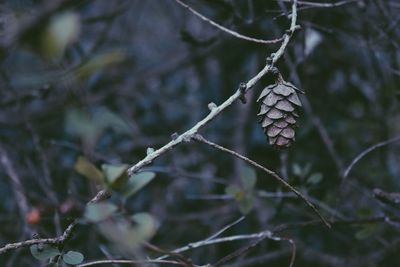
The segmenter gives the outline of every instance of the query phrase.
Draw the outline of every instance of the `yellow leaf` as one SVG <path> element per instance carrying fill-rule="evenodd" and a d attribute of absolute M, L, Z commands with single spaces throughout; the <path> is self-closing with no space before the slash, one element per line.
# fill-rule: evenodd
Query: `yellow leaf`
<path fill-rule="evenodd" d="M 83 156 L 79 156 L 74 166 L 75 171 L 76 171 L 80 174 L 85 177 L 93 180 L 98 183 L 104 183 L 104 176 L 102 172 L 97 168 L 88 160 L 84 157 Z"/>

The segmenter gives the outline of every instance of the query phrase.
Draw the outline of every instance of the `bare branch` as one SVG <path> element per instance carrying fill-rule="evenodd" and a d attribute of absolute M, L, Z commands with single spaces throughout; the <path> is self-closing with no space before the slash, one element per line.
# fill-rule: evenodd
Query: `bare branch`
<path fill-rule="evenodd" d="M 397 137 L 378 143 L 368 148 L 355 157 L 350 164 L 346 169 L 344 172 L 343 177 L 343 179 L 346 179 L 352 169 L 357 162 L 358 162 L 365 156 L 369 153 L 376 149 L 381 147 L 387 145 L 400 141 L 400 136 L 397 136 Z"/>
<path fill-rule="evenodd" d="M 245 216 L 241 216 L 240 218 L 229 224 L 225 226 L 220 230 L 206 239 L 206 240 L 210 240 L 215 238 L 220 235 L 224 232 L 237 224 L 245 219 Z"/>
<path fill-rule="evenodd" d="M 257 43 L 266 44 L 270 44 L 277 43 L 283 40 L 284 38 L 285 37 L 276 38 L 278 39 L 268 40 L 258 39 L 246 36 L 234 31 L 227 28 L 217 23 L 203 15 L 198 12 L 192 8 L 188 5 L 184 3 L 180 0 L 175 0 L 178 4 L 189 10 L 192 13 L 204 21 L 224 32 L 234 36 L 240 39 L 241 39 Z"/>
<path fill-rule="evenodd" d="M 342 0 L 344 1 L 340 1 L 333 3 L 322 3 L 318 2 L 302 1 L 298 1 L 298 5 L 308 6 L 310 7 L 329 8 L 337 7 L 352 3 L 355 3 L 359 0 Z M 279 1 L 288 2 L 292 2 L 292 0 L 276 0 Z"/>
<path fill-rule="evenodd" d="M 71 223 L 70 223 L 61 236 L 53 238 L 41 239 L 32 239 L 19 242 L 15 243 L 10 243 L 0 248 L 0 255 L 9 251 L 24 247 L 30 246 L 36 244 L 63 244 L 72 237 L 72 235 L 79 221 L 75 220 Z M 91 199 L 88 203 L 95 203 L 105 199 L 109 196 L 108 192 L 104 190 L 100 190 L 96 195 L 96 196 Z"/>
<path fill-rule="evenodd" d="M 208 145 L 212 147 L 222 151 L 230 154 L 236 157 L 241 159 L 251 165 L 259 169 L 260 169 L 273 177 L 291 191 L 304 201 L 318 216 L 325 225 L 329 228 L 330 228 L 330 224 L 328 222 L 320 213 L 314 205 L 300 192 L 292 186 L 277 174 L 273 171 L 266 168 L 254 161 L 242 155 L 241 155 L 234 151 L 228 149 L 210 141 L 199 135 L 197 135 L 192 138 L 197 141 Z"/>
<path fill-rule="evenodd" d="M 190 250 L 198 248 L 204 246 L 213 245 L 215 244 L 229 242 L 241 240 L 248 240 L 253 239 L 268 238 L 276 241 L 280 241 L 283 239 L 282 238 L 272 235 L 274 234 L 270 231 L 266 230 L 261 232 L 250 234 L 238 235 L 218 238 L 212 239 L 211 240 L 207 239 L 191 243 L 187 245 L 172 251 L 174 253 L 179 253 Z M 158 258 L 155 260 L 159 260 L 164 259 L 168 257 L 168 255 L 166 255 Z"/>
<path fill-rule="evenodd" d="M 10 178 L 13 191 L 18 208 L 21 218 L 24 223 L 24 230 L 29 233 L 29 230 L 25 221 L 25 217 L 28 213 L 29 209 L 28 202 L 25 195 L 24 189 L 19 176 L 13 164 L 10 159 L 9 155 L 4 147 L 0 145 L 0 162 L 4 169 L 6 173 Z"/>
<path fill-rule="evenodd" d="M 104 264 L 131 264 L 129 265 L 136 264 L 162 264 L 170 264 L 174 265 L 185 266 L 185 265 L 186 264 L 175 261 L 167 260 L 114 260 L 110 259 L 112 260 L 101 260 L 89 262 L 82 264 L 76 266 L 78 267 L 82 267 L 99 265 Z"/>
<path fill-rule="evenodd" d="M 378 188 L 374 188 L 376 189 L 373 189 L 373 196 L 380 201 L 387 204 L 400 208 L 400 193 L 396 192 L 387 192 L 382 190 Z"/>

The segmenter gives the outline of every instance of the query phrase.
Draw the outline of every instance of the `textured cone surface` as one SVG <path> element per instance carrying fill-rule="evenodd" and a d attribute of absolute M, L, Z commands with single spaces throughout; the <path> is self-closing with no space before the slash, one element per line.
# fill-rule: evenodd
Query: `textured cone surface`
<path fill-rule="evenodd" d="M 299 117 L 298 112 L 299 108 L 302 106 L 299 98 L 297 94 L 295 86 L 280 79 L 279 78 L 277 83 L 269 86 L 264 89 L 257 101 L 260 103 L 260 111 L 258 115 L 260 118 L 260 122 L 265 134 L 268 138 L 269 144 L 279 148 L 285 148 L 290 146 L 295 140 L 295 135 L 296 119 Z"/>

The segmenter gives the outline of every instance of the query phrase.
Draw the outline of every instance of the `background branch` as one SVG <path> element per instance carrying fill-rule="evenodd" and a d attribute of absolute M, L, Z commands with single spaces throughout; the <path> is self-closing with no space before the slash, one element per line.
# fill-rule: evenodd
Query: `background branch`
<path fill-rule="evenodd" d="M 328 228 L 330 228 L 330 224 L 328 222 L 320 213 L 317 209 L 303 194 L 293 187 L 276 173 L 251 160 L 250 159 L 235 152 L 212 142 L 197 134 L 192 138 L 197 141 L 208 145 L 219 150 L 230 154 L 236 157 L 261 170 L 275 178 L 278 182 L 285 186 L 289 190 L 295 194 L 307 204 L 317 215 Z"/>

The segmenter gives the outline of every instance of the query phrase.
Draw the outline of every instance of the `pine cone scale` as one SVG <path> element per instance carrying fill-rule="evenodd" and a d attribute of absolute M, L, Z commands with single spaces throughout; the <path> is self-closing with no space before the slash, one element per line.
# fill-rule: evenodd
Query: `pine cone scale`
<path fill-rule="evenodd" d="M 268 106 L 272 106 L 276 105 L 276 103 L 280 100 L 284 98 L 275 94 L 268 94 L 264 100 L 263 101 L 264 104 Z"/>
<path fill-rule="evenodd" d="M 294 111 L 295 107 L 288 101 L 286 100 L 282 100 L 280 101 L 274 106 L 278 109 L 283 111 L 290 112 Z"/>

